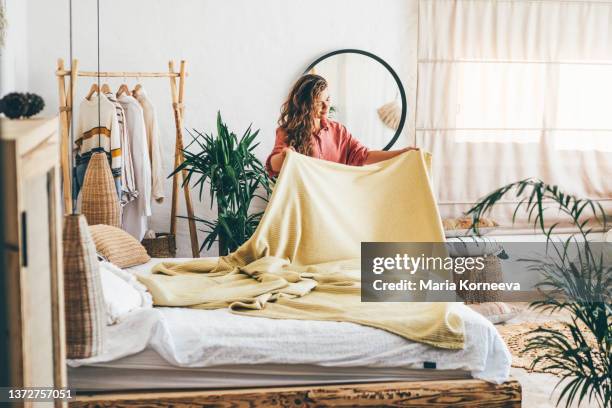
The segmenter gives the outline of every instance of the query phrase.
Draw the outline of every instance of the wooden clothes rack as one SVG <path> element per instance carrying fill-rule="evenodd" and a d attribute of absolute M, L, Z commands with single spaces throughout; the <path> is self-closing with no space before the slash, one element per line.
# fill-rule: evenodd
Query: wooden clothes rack
<path fill-rule="evenodd" d="M 61 165 L 63 184 L 63 194 L 64 210 L 67 214 L 72 212 L 71 172 L 69 156 L 73 153 L 70 139 L 70 131 L 78 77 L 107 78 L 111 77 L 124 78 L 130 77 L 135 78 L 169 78 L 174 116 L 176 136 L 174 158 L 174 168 L 178 167 L 184 160 L 183 148 L 184 148 L 182 133 L 183 125 L 185 80 L 187 75 L 185 68 L 187 61 L 180 61 L 180 70 L 175 72 L 174 61 L 169 61 L 168 72 L 112 72 L 78 71 L 78 59 L 73 59 L 70 71 L 65 69 L 64 62 L 60 57 L 58 61 L 56 75 L 58 79 L 61 147 Z M 188 219 L 192 253 L 193 258 L 199 257 L 199 248 L 192 201 L 188 183 L 184 183 L 183 188 Z M 172 200 L 170 225 L 170 232 L 176 236 L 176 224 L 179 189 L 179 177 L 185 180 L 188 172 L 184 170 L 180 173 L 175 173 L 173 177 Z M 65 84 L 68 77 L 68 86 Z"/>

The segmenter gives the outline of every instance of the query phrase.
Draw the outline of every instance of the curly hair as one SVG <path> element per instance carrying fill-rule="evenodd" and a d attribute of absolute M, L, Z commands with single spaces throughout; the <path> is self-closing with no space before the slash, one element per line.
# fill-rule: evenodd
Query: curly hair
<path fill-rule="evenodd" d="M 322 76 L 311 74 L 306 74 L 299 79 L 292 88 L 287 99 L 283 104 L 281 108 L 281 114 L 277 124 L 287 133 L 287 144 L 300 153 L 310 155 L 312 151 L 312 136 L 316 114 L 316 110 L 315 103 L 318 97 L 328 86 L 327 82 Z"/>

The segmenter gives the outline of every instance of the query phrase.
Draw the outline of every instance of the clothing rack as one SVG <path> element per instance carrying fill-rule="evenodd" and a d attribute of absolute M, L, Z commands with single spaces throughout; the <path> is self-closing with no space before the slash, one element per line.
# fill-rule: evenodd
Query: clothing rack
<path fill-rule="evenodd" d="M 184 160 L 183 148 L 184 148 L 182 131 L 183 125 L 185 80 L 187 76 L 185 68 L 187 62 L 181 59 L 179 71 L 175 71 L 174 61 L 168 61 L 168 72 L 112 72 L 78 71 L 78 59 L 73 59 L 71 69 L 67 70 L 64 65 L 64 61 L 61 57 L 58 61 L 56 74 L 58 81 L 61 142 L 61 164 L 63 183 L 63 194 L 64 210 L 67 214 L 72 212 L 72 200 L 70 158 L 72 151 L 70 136 L 71 122 L 73 118 L 73 109 L 78 77 L 153 78 L 169 78 L 171 92 L 176 134 L 174 161 L 174 168 L 178 167 Z M 188 183 L 184 183 L 183 188 L 187 213 L 192 251 L 193 258 L 199 257 L 199 248 L 192 201 Z M 185 181 L 188 171 L 184 170 L 173 175 L 173 180 L 170 227 L 170 233 L 176 235 L 176 224 L 179 189 L 179 176 Z M 65 83 L 68 78 L 68 85 Z"/>

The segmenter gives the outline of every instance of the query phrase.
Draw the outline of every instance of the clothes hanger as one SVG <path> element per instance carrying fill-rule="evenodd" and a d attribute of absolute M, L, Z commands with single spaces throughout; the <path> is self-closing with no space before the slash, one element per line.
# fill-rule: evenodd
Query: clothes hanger
<path fill-rule="evenodd" d="M 134 88 L 132 92 L 133 95 L 136 95 L 143 87 L 140 82 L 140 77 L 137 77 L 137 83 Z"/>
<path fill-rule="evenodd" d="M 127 84 L 127 79 L 124 75 L 123 79 L 125 83 L 121 84 L 116 94 L 117 99 L 118 98 L 122 95 L 125 94 L 129 96 L 131 96 L 131 93 Z"/>
<path fill-rule="evenodd" d="M 91 98 L 95 93 L 99 93 L 100 91 L 98 87 L 97 83 L 93 83 L 91 87 L 86 97 L 84 97 L 88 100 L 91 100 Z"/>
<path fill-rule="evenodd" d="M 101 91 L 103 94 L 112 93 L 112 91 L 110 87 L 107 83 L 103 83 L 101 87 Z"/>
<path fill-rule="evenodd" d="M 123 83 L 119 88 L 117 92 L 116 97 L 119 97 L 124 94 L 131 96 L 131 93 L 127 85 L 127 84 Z"/>

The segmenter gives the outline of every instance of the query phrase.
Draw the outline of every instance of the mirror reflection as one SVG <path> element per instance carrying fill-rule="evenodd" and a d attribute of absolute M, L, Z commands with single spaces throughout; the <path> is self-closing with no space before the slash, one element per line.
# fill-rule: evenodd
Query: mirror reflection
<path fill-rule="evenodd" d="M 328 117 L 343 124 L 357 138 L 370 149 L 386 150 L 392 147 L 401 130 L 402 111 L 406 110 L 405 103 L 402 99 L 403 90 L 394 77 L 390 69 L 372 56 L 366 55 L 360 53 L 348 51 L 328 56 L 313 64 L 306 72 L 322 76 L 327 80 L 330 103 Z"/>

